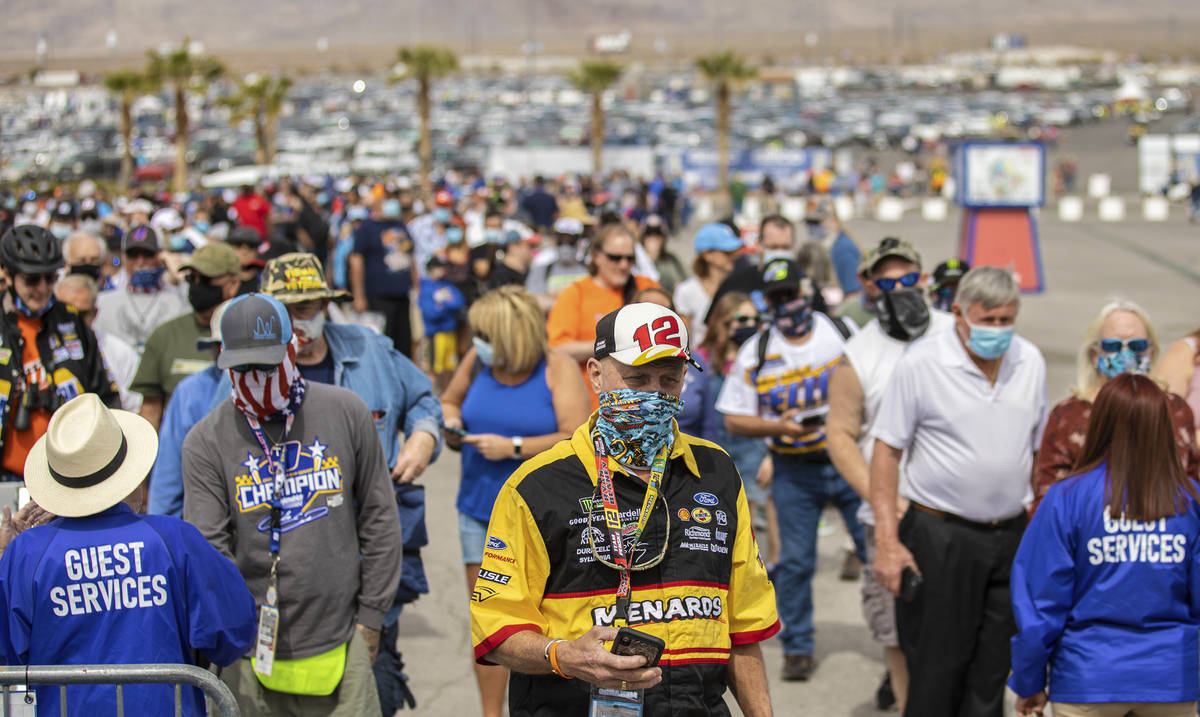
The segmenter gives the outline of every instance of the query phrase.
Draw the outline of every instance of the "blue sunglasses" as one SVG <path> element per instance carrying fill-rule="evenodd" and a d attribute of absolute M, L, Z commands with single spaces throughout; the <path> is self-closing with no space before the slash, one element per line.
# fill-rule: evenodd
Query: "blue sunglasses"
<path fill-rule="evenodd" d="M 912 272 L 897 278 L 878 278 L 874 280 L 875 285 L 882 291 L 886 292 L 894 290 L 898 284 L 904 287 L 912 287 L 916 285 L 920 278 L 920 272 Z"/>
<path fill-rule="evenodd" d="M 1134 353 L 1142 353 L 1148 350 L 1149 346 L 1149 339 L 1132 339 L 1125 341 L 1118 339 L 1103 339 L 1099 341 L 1099 346 L 1104 353 L 1113 354 L 1117 353 L 1126 347 Z"/>

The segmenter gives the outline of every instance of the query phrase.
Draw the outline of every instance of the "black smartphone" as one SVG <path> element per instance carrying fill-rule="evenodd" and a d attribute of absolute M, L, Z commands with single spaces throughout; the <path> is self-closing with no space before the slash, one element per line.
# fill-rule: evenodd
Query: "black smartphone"
<path fill-rule="evenodd" d="M 665 649 L 665 640 L 627 627 L 621 627 L 611 649 L 612 654 L 627 656 L 640 655 L 645 657 L 647 667 L 656 665 Z"/>
<path fill-rule="evenodd" d="M 911 602 L 915 597 L 917 592 L 923 581 L 922 577 L 911 567 L 905 567 L 901 576 L 901 585 L 900 598 L 906 602 Z"/>
<path fill-rule="evenodd" d="M 461 428 L 441 424 L 440 426 L 442 430 L 461 437 L 465 437 L 469 434 L 467 431 Z"/>

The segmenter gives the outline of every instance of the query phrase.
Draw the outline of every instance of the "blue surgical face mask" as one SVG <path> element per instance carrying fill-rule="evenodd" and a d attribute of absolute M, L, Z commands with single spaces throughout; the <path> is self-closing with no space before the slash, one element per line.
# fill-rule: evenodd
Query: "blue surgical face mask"
<path fill-rule="evenodd" d="M 64 240 L 71 234 L 71 227 L 67 225 L 52 223 L 50 226 L 50 231 L 54 237 L 60 240 Z"/>
<path fill-rule="evenodd" d="M 475 335 L 472 339 L 472 343 L 479 359 L 482 363 L 490 367 L 494 359 L 494 350 L 492 345 Z"/>
<path fill-rule="evenodd" d="M 781 260 L 789 260 L 793 258 L 794 251 L 785 249 L 777 249 L 775 250 L 764 250 L 762 254 L 762 264 L 764 267 L 774 261 Z"/>
<path fill-rule="evenodd" d="M 445 225 L 450 224 L 452 214 L 448 208 L 439 207 L 434 210 L 433 214 L 435 221 L 440 224 Z"/>
<path fill-rule="evenodd" d="M 207 234 L 207 233 L 211 228 L 211 223 L 208 221 L 198 221 L 193 224 L 194 228 L 203 234 Z"/>
<path fill-rule="evenodd" d="M 36 312 L 29 308 L 21 298 L 13 290 L 12 294 L 15 300 L 15 308 L 23 315 L 30 318 L 37 318 L 46 314 L 55 303 L 55 299 L 52 294 L 45 305 L 41 310 Z"/>
<path fill-rule="evenodd" d="M 451 244 L 455 244 L 460 243 L 463 239 L 463 231 L 461 227 L 455 226 L 451 226 L 446 229 L 446 235 L 447 241 Z"/>
<path fill-rule="evenodd" d="M 811 240 L 820 240 L 826 237 L 829 232 L 823 223 L 807 223 L 807 229 L 808 235 Z"/>
<path fill-rule="evenodd" d="M 1150 364 L 1150 359 L 1147 352 L 1138 353 L 1127 347 L 1116 353 L 1110 353 L 1100 352 L 1097 361 L 1097 370 L 1107 378 L 1112 378 L 1123 373 L 1130 373 L 1144 375 L 1149 372 Z"/>
<path fill-rule="evenodd" d="M 503 232 L 499 229 L 489 228 L 485 230 L 485 237 L 487 242 L 493 244 L 501 244 L 503 237 Z"/>
<path fill-rule="evenodd" d="M 660 451 L 669 447 L 673 439 L 673 420 L 683 406 L 682 398 L 663 393 L 642 391 L 633 389 L 617 389 L 600 394 L 596 429 L 607 447 L 612 458 L 623 465 L 642 468 L 649 467 Z"/>
<path fill-rule="evenodd" d="M 397 199 L 388 199 L 383 202 L 381 206 L 381 217 L 388 219 L 396 219 L 401 217 L 402 209 L 401 202 Z"/>
<path fill-rule="evenodd" d="M 1014 326 L 1002 327 L 994 327 L 977 325 L 967 322 L 970 332 L 968 347 L 978 357 L 989 360 L 996 359 L 1003 355 L 1010 345 L 1015 331 Z"/>
<path fill-rule="evenodd" d="M 169 236 L 168 243 L 170 251 L 175 252 L 183 252 L 190 248 L 190 245 L 187 239 L 184 235 L 176 233 Z"/>

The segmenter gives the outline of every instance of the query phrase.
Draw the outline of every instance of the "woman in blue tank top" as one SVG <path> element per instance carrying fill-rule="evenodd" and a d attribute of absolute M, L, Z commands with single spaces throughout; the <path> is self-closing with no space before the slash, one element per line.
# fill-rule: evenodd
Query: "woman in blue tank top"
<path fill-rule="evenodd" d="M 504 286 L 487 293 L 472 305 L 468 314 L 473 343 L 443 394 L 442 401 L 447 444 L 462 450 L 462 476 L 456 504 L 459 514 L 459 529 L 469 594 L 474 591 L 483 555 L 491 509 L 504 483 L 523 461 L 570 437 L 573 431 L 588 419 L 590 400 L 577 364 L 570 357 L 548 349 L 545 319 L 533 296 L 518 286 Z M 485 717 L 501 717 L 508 676 L 506 667 L 474 665 Z"/>

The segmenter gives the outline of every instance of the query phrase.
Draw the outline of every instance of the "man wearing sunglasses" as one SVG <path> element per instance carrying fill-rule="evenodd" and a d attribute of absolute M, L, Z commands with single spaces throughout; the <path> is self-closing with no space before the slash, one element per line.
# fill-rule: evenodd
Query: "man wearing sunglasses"
<path fill-rule="evenodd" d="M 815 668 L 812 581 L 816 566 L 817 528 L 823 508 L 830 503 L 838 507 L 854 541 L 858 560 L 864 560 L 862 529 L 855 516 L 862 501 L 831 464 L 826 445 L 825 422 L 830 377 L 842 359 L 845 342 L 841 331 L 828 316 L 813 310 L 813 285 L 793 260 L 769 261 L 763 275 L 763 294 L 772 319 L 762 340 L 748 340 L 740 349 L 715 405 L 724 416 L 726 430 L 743 436 L 767 438 L 774 468 L 772 495 L 779 520 L 781 551 L 777 578 L 779 614 L 783 622 L 784 665 L 782 675 L 784 680 L 807 680 Z"/>
<path fill-rule="evenodd" d="M 52 413 L 69 400 L 82 393 L 95 392 L 110 408 L 120 408 L 120 394 L 101 356 L 97 341 L 82 315 L 72 307 L 55 299 L 54 289 L 58 274 L 64 263 L 59 240 L 46 229 L 33 225 L 21 225 L 10 228 L 0 240 L 0 267 L 10 285 L 3 297 L 0 327 L 0 480 L 21 480 L 28 451 L 45 432 Z"/>
<path fill-rule="evenodd" d="M 1009 271 L 987 266 L 973 268 L 963 278 L 953 307 L 955 322 L 951 330 L 934 333 L 911 346 L 897 361 L 870 431 L 874 441 L 869 482 L 876 527 L 875 577 L 882 586 L 900 598 L 895 604 L 898 641 L 911 674 L 905 715 L 1002 715 L 1011 637 L 1017 632 L 1011 608 L 1009 572 L 1026 523 L 1026 507 L 1032 500 L 1031 477 L 1047 414 L 1044 358 L 1032 343 L 1014 334 L 1020 302 L 1019 288 Z M 907 509 L 898 520 L 900 497 L 909 501 Z"/>
<path fill-rule="evenodd" d="M 864 290 L 876 317 L 846 343 L 844 361 L 830 379 L 830 405 L 827 433 L 831 461 L 845 480 L 864 500 L 869 499 L 869 465 L 874 439 L 869 435 L 894 366 L 911 343 L 922 336 L 949 328 L 954 323 L 951 314 L 927 307 L 922 289 L 928 278 L 922 271 L 920 254 L 907 242 L 889 236 L 863 258 L 860 274 L 864 276 Z M 872 570 L 875 519 L 865 501 L 857 516 L 864 527 L 866 554 L 862 595 L 864 616 L 874 639 L 884 646 L 888 674 L 877 695 L 877 706 L 884 709 L 896 703 L 903 712 L 908 681 L 906 665 L 896 636 L 894 597 L 878 584 Z"/>
<path fill-rule="evenodd" d="M 634 303 L 600 318 L 587 372 L 601 406 L 572 436 L 524 463 L 503 486 L 492 513 L 481 570 L 470 604 L 476 660 L 509 666 L 511 716 L 598 714 L 588 709 L 605 699 L 600 687 L 642 704 L 636 713 L 654 717 L 679 714 L 727 714 L 722 694 L 730 687 L 744 715 L 758 717 L 772 714 L 759 642 L 779 631 L 774 595 L 751 532 L 749 510 L 737 471 L 728 455 L 716 445 L 679 432 L 675 418 L 690 357 L 686 326 L 677 314 L 656 304 Z M 623 626 L 666 641 L 658 666 L 648 666 L 642 656 L 616 656 L 606 649 Z"/>

